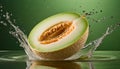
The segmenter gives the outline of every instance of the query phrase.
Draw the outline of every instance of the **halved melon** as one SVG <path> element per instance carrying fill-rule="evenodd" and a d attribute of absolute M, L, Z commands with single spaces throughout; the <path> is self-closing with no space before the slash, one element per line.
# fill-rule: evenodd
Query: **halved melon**
<path fill-rule="evenodd" d="M 54 15 L 47 18 L 37 24 L 32 30 L 29 35 L 28 39 L 30 44 L 30 48 L 32 49 L 35 54 L 43 58 L 48 59 L 63 59 L 67 58 L 71 56 L 80 50 L 84 45 L 87 39 L 88 35 L 89 27 L 88 23 L 85 18 L 85 17 L 78 15 L 80 14 L 72 13 L 60 13 L 55 15 Z"/>

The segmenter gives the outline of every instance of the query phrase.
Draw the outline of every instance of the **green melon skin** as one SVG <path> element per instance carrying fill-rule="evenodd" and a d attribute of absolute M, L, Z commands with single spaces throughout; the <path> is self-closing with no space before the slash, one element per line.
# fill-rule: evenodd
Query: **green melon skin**
<path fill-rule="evenodd" d="M 70 13 L 70 12 L 68 13 L 60 13 L 49 17 L 38 23 L 32 30 L 29 35 L 28 40 L 30 44 L 30 47 L 35 54 L 41 58 L 45 59 L 56 60 L 62 60 L 67 58 L 71 56 L 80 50 L 84 45 L 88 37 L 89 31 L 89 26 L 87 21 L 85 17 L 78 15 L 80 14 L 74 13 Z M 57 24 L 57 20 L 59 23 L 59 21 L 70 20 L 77 20 L 78 18 L 78 21 L 74 23 L 77 23 L 78 24 L 77 28 L 79 29 L 75 31 L 78 33 L 76 35 L 76 33 L 71 36 L 68 41 L 65 41 L 63 42 L 55 45 L 54 43 L 49 46 L 44 48 L 44 45 L 42 44 L 38 44 L 40 43 L 36 40 L 39 32 L 39 30 L 44 30 L 40 28 L 44 27 L 42 26 L 48 27 L 46 26 L 50 24 L 47 23 L 52 22 L 56 22 Z M 80 31 L 78 30 L 81 29 Z"/>

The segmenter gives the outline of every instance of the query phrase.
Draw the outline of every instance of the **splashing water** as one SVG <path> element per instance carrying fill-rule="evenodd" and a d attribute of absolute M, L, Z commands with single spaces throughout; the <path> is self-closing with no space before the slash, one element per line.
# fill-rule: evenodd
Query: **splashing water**
<path fill-rule="evenodd" d="M 84 46 L 84 48 L 74 55 L 71 57 L 67 59 L 74 59 L 74 57 L 79 58 L 81 57 L 79 56 L 84 56 L 82 57 L 86 56 L 90 58 L 91 57 L 92 57 L 93 52 L 97 49 L 105 38 L 106 37 L 112 33 L 113 31 L 119 27 L 120 27 L 120 23 L 114 25 L 112 25 L 106 29 L 105 33 L 100 37 L 97 39 L 91 42 Z"/>
<path fill-rule="evenodd" d="M 106 32 L 99 38 L 87 44 L 84 48 L 88 47 L 89 46 L 93 46 L 91 45 L 95 46 L 91 49 L 91 52 L 95 51 L 96 50 L 99 45 L 100 47 L 101 42 L 102 44 L 103 39 L 105 39 L 105 37 L 109 35 L 116 29 L 120 26 L 120 24 L 114 24 L 116 25 L 112 25 L 106 29 Z M 92 55 L 93 54 L 91 54 L 91 55 Z"/>
<path fill-rule="evenodd" d="M 10 26 L 14 29 L 8 32 L 11 34 L 16 38 L 17 38 L 17 39 L 19 42 L 21 47 L 23 47 L 30 61 L 31 60 L 39 60 L 43 59 L 34 54 L 30 48 L 30 45 L 28 41 L 27 37 L 24 33 L 18 26 L 14 25 L 15 21 L 16 20 L 11 19 L 11 13 L 10 15 L 7 11 L 3 17 L 5 17 L 5 18 L 8 23 L 9 24 L 2 22 L 4 21 L 0 21 L 0 25 L 1 24 L 5 26 L 11 25 Z M 113 31 L 119 27 L 120 27 L 120 22 L 119 24 L 113 25 L 111 25 L 111 26 L 107 28 L 106 32 L 99 38 L 91 42 L 84 46 L 84 48 L 74 55 L 69 58 L 65 59 L 66 60 L 71 60 L 80 58 L 81 56 L 88 55 L 86 56 L 91 57 L 94 51 L 99 47 L 103 40 L 103 38 L 104 40 L 106 36 L 110 35 Z M 0 18 L 2 18 L 1 16 Z"/>
<path fill-rule="evenodd" d="M 38 57 L 34 54 L 30 48 L 30 45 L 28 41 L 27 37 L 24 33 L 19 27 L 14 25 L 13 23 L 15 23 L 15 19 L 12 19 L 11 16 L 13 15 L 8 12 L 4 13 L 6 14 L 0 14 L 3 16 L 0 16 L 0 24 L 5 25 L 3 26 L 8 26 L 8 24 L 11 28 L 12 26 L 12 30 L 9 30 L 10 35 L 11 33 L 16 39 L 17 37 L 18 42 L 19 40 L 20 46 L 21 47 L 23 47 L 25 52 L 26 52 L 27 55 L 29 59 L 38 59 Z M 7 21 L 7 22 L 2 21 L 2 17 L 6 19 L 3 19 Z M 4 8 L 3 7 L 3 6 L 0 6 L 0 8 Z M 3 12 L 3 10 L 1 9 L 2 11 L 0 12 Z"/>
<path fill-rule="evenodd" d="M 22 32 L 24 31 L 21 31 L 19 27 L 14 25 L 12 21 L 10 19 L 9 13 L 7 11 L 6 15 L 6 19 L 10 25 L 10 27 L 11 25 L 14 30 L 15 31 L 12 31 L 8 32 L 11 34 L 16 38 L 17 38 L 20 43 L 20 46 L 24 48 L 27 55 L 29 59 L 37 59 L 37 55 L 36 57 L 35 55 L 30 48 L 30 45 L 27 39 L 27 36 Z"/>

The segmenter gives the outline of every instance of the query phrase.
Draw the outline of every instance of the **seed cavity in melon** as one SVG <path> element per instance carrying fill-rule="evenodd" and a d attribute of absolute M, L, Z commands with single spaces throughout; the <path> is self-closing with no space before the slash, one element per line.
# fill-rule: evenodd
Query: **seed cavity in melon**
<path fill-rule="evenodd" d="M 45 31 L 43 33 L 40 37 L 40 39 L 39 39 L 41 44 L 48 44 L 58 41 L 68 35 L 74 28 L 74 25 L 73 27 L 72 22 L 61 22 L 49 28 Z"/>

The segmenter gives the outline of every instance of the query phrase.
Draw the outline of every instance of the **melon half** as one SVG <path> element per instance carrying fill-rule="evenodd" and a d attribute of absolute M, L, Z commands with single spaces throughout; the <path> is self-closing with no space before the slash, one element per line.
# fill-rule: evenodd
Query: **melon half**
<path fill-rule="evenodd" d="M 80 14 L 74 13 L 61 13 L 54 15 L 47 18 L 40 22 L 34 27 L 30 33 L 28 38 L 30 45 L 30 47 L 35 54 L 42 58 L 47 59 L 65 59 L 71 56 L 80 50 L 84 45 L 87 39 L 89 30 L 89 26 L 87 21 L 85 17 L 78 15 Z"/>

